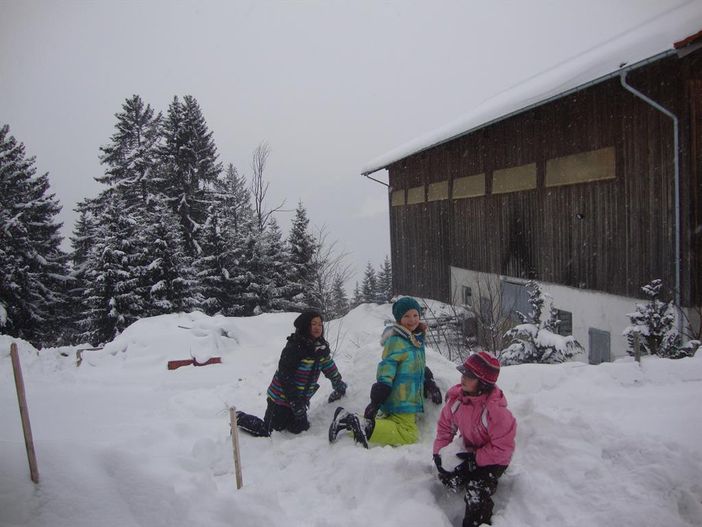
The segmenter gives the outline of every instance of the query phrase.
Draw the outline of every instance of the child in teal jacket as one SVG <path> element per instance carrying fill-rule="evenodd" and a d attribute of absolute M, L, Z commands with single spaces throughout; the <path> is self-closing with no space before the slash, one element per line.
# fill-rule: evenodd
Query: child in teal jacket
<path fill-rule="evenodd" d="M 432 372 L 426 367 L 424 343 L 426 325 L 420 321 L 421 307 L 415 299 L 410 297 L 403 297 L 394 304 L 392 310 L 396 323 L 386 328 L 381 338 L 383 349 L 382 359 L 378 365 L 376 378 L 377 382 L 372 386 L 370 396 L 371 401 L 364 413 L 365 421 L 362 425 L 357 415 L 345 411 L 342 407 L 337 408 L 329 432 L 329 441 L 334 442 L 340 430 L 348 430 L 352 432 L 356 441 L 367 447 L 368 441 L 383 445 L 415 444 L 419 435 L 415 415 L 424 411 L 424 397 L 429 396 L 435 404 L 441 404 L 442 400 L 441 392 L 434 382 Z"/>

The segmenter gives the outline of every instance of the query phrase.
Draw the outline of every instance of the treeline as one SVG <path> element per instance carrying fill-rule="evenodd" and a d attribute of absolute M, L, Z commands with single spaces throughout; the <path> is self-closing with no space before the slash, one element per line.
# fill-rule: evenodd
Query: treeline
<path fill-rule="evenodd" d="M 86 342 L 96 345 L 109 341 L 130 324 L 143 317 L 197 309 L 213 315 L 246 316 L 265 312 L 298 311 L 310 306 L 321 310 L 328 319 L 344 315 L 352 305 L 343 289 L 350 271 L 323 232 L 312 234 L 304 205 L 300 201 L 286 239 L 272 214 L 282 207 L 267 208 L 266 197 L 268 186 L 263 176 L 270 150 L 264 142 L 253 151 L 249 180 L 230 163 L 225 167 L 219 162 L 216 145 L 196 99 L 190 96 L 173 99 L 164 117 L 136 95 L 126 100 L 116 117 L 115 132 L 100 150 L 104 174 L 95 179 L 104 186 L 98 194 L 78 204 L 79 217 L 72 232 L 70 255 L 61 250 L 60 224 L 54 219 L 61 206 L 49 191 L 48 174 L 37 176 L 33 158 L 26 157 L 24 146 L 11 136 L 7 125 L 0 130 L 0 331 L 41 345 Z"/>

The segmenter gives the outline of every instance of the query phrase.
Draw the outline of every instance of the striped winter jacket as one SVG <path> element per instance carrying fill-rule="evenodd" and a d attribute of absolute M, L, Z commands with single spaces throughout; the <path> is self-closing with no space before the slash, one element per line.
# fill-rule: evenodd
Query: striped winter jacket
<path fill-rule="evenodd" d="M 381 338 L 381 343 L 384 347 L 381 361 L 378 365 L 376 378 L 378 382 L 391 386 L 391 393 L 379 409 L 386 414 L 411 413 L 423 413 L 424 409 L 423 403 L 424 399 L 423 389 L 425 377 L 425 366 L 424 331 L 412 333 L 397 323 L 386 327 Z"/>
<path fill-rule="evenodd" d="M 330 354 L 328 343 L 322 337 L 314 341 L 298 333 L 288 336 L 287 343 L 282 352 L 277 370 L 267 390 L 267 397 L 275 403 L 284 406 L 290 406 L 289 401 L 293 399 L 300 399 L 307 403 L 320 386 L 317 382 L 321 371 L 334 385 L 341 380 L 341 376 Z"/>

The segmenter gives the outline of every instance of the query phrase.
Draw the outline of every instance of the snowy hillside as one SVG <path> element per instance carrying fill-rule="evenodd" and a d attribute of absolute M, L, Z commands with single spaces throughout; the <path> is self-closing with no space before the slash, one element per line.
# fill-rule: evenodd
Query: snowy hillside
<path fill-rule="evenodd" d="M 250 318 L 211 317 L 195 314 L 162 316 L 137 322 L 101 351 L 82 351 L 80 367 L 76 367 L 76 348 L 46 349 L 39 354 L 28 344 L 18 340 L 38 461 L 41 483 L 35 487 L 29 477 L 9 354 L 10 337 L 0 336 L 0 527 L 101 527 L 362 526 L 435 527 L 460 525 L 463 509 L 460 495 L 448 494 L 436 479 L 431 458 L 431 445 L 439 407 L 430 404 L 420 427 L 421 443 L 410 446 L 361 449 L 348 436 L 329 446 L 326 431 L 336 405 L 325 402 L 332 387 L 324 377 L 310 408 L 311 430 L 299 436 L 276 432 L 269 440 L 240 435 L 244 488 L 236 491 L 227 409 L 230 405 L 262 416 L 265 406 L 265 392 L 296 314 L 268 314 Z M 669 527 L 702 526 L 702 421 L 698 404 L 702 388 L 702 357 L 674 361 L 648 358 L 640 365 L 628 360 L 593 367 L 580 363 L 504 367 L 499 381 L 519 422 L 516 453 L 496 495 L 495 527 L 596 526 Z M 359 412 L 366 406 L 381 348 L 377 342 L 385 319 L 390 319 L 390 306 L 362 306 L 325 328 L 335 360 L 350 389 L 340 404 Z M 460 379 L 454 365 L 429 349 L 427 359 L 443 392 Z M 168 371 L 166 361 L 193 357 L 202 361 L 218 355 L 223 363 Z"/>

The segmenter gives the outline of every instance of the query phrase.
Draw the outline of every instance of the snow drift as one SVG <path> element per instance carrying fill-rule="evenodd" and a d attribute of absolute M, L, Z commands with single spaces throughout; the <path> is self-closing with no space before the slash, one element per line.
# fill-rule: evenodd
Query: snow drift
<path fill-rule="evenodd" d="M 162 316 L 139 321 L 99 352 L 73 347 L 40 350 L 18 340 L 41 479 L 35 487 L 29 478 L 9 354 L 10 337 L 0 336 L 0 527 L 193 526 L 342 526 L 379 525 L 404 527 L 460 525 L 463 511 L 461 496 L 448 493 L 436 480 L 430 452 L 439 407 L 429 403 L 420 425 L 421 441 L 413 446 L 358 448 L 348 436 L 329 446 L 325 435 L 335 407 L 325 401 L 332 388 L 324 378 L 310 409 L 311 430 L 299 436 L 276 432 L 269 440 L 240 436 L 244 487 L 236 491 L 227 410 L 231 405 L 262 416 L 265 406 L 265 392 L 296 314 L 267 314 L 249 318 L 210 317 L 196 313 Z M 628 359 L 596 366 L 575 362 L 554 365 L 504 366 L 499 381 L 518 420 L 517 451 L 496 495 L 495 527 L 611 525 L 645 527 L 702 526 L 702 423 L 697 402 L 702 386 L 702 357 L 677 360 L 646 358 L 640 365 Z M 381 350 L 378 341 L 385 320 L 390 319 L 390 306 L 362 305 L 340 320 L 329 322 L 325 328 L 338 366 L 350 388 L 340 404 L 356 412 L 365 408 Z M 460 379 L 454 365 L 431 349 L 426 358 L 443 392 Z M 222 364 L 166 370 L 167 361 L 195 357 L 201 362 L 213 356 L 222 357 Z"/>

